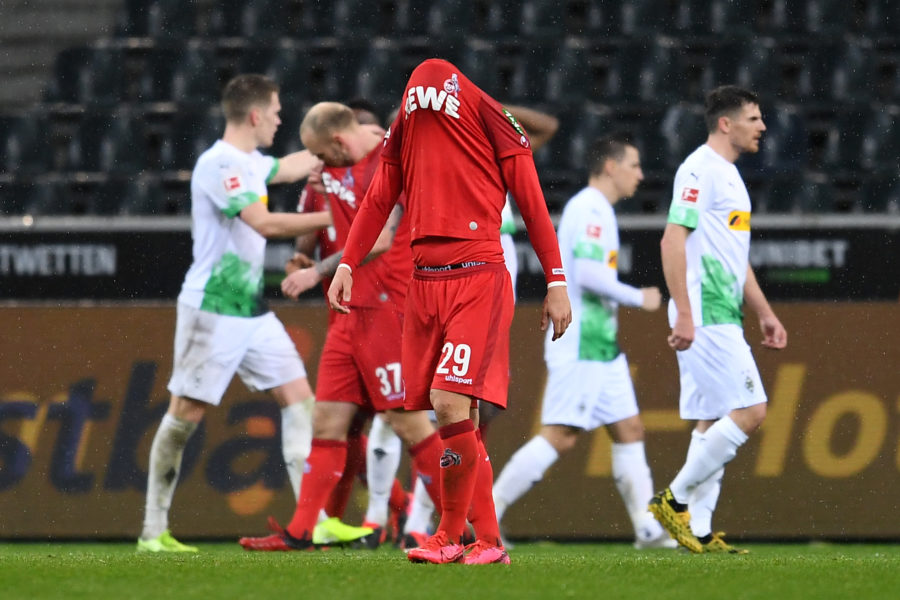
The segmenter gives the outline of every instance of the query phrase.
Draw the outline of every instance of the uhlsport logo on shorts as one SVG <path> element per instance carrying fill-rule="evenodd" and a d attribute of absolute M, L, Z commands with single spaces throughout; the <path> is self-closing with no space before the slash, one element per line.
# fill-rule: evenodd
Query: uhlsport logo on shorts
<path fill-rule="evenodd" d="M 452 466 L 457 466 L 461 464 L 461 456 L 457 453 L 448 448 L 446 448 L 443 453 L 440 460 L 440 468 L 448 468 Z"/>

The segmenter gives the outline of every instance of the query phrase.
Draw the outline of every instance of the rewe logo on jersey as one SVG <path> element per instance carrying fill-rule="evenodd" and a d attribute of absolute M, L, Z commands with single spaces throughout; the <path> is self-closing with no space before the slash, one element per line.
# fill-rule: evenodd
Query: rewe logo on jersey
<path fill-rule="evenodd" d="M 346 203 L 352 208 L 356 209 L 356 200 L 355 193 L 343 185 L 342 182 L 334 178 L 329 172 L 322 172 L 322 182 L 326 192 L 335 196 Z"/>
<path fill-rule="evenodd" d="M 443 112 L 452 118 L 459 119 L 460 116 L 458 112 L 461 102 L 456 96 L 448 94 L 445 90 L 438 91 L 435 87 L 416 86 L 408 89 L 405 105 L 405 114 L 407 118 L 411 113 L 420 108 L 425 109 L 430 109 L 437 112 Z"/>

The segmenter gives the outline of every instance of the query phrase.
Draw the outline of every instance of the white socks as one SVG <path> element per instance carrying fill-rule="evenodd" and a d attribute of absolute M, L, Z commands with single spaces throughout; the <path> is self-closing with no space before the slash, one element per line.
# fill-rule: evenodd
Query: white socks
<path fill-rule="evenodd" d="M 698 440 L 695 445 L 693 440 L 684 465 L 669 487 L 676 501 L 688 504 L 695 489 L 717 473 L 728 462 L 733 459 L 739 447 L 749 438 L 727 415 L 714 423 Z"/>
<path fill-rule="evenodd" d="M 420 477 L 416 477 L 414 491 L 410 509 L 404 529 L 404 534 L 413 533 L 429 533 L 432 518 L 434 510 L 434 504 L 428 493 L 426 488 Z"/>
<path fill-rule="evenodd" d="M 168 513 L 178 479 L 184 449 L 191 435 L 199 424 L 177 418 L 167 413 L 163 417 L 154 437 L 150 451 L 148 481 L 146 495 L 145 516 L 141 538 L 146 540 L 156 538 L 168 528 Z"/>
<path fill-rule="evenodd" d="M 647 508 L 648 504 L 654 493 L 651 472 L 646 459 L 644 441 L 627 443 L 613 443 L 611 450 L 612 474 L 617 488 L 622 498 L 634 528 L 636 539 L 642 542 L 653 540 L 663 535 L 663 530 Z"/>
<path fill-rule="evenodd" d="M 393 430 L 381 417 L 376 415 L 373 419 L 368 438 L 366 453 L 366 473 L 368 488 L 368 504 L 365 521 L 383 526 L 387 524 L 388 518 L 390 497 L 394 480 L 401 461 L 402 443 L 400 439 Z"/>
<path fill-rule="evenodd" d="M 496 480 L 493 487 L 493 497 L 498 523 L 501 519 L 507 508 L 515 502 L 538 482 L 542 479 L 546 471 L 559 457 L 558 452 L 543 436 L 537 435 L 515 452 Z"/>
<path fill-rule="evenodd" d="M 697 486 L 691 494 L 689 501 L 689 511 L 691 515 L 691 529 L 695 536 L 703 537 L 712 533 L 712 515 L 717 503 L 724 471 L 724 466 L 704 482 Z M 700 444 L 703 434 L 694 429 L 688 452 L 688 458 Z"/>
<path fill-rule="evenodd" d="M 310 397 L 298 403 L 289 404 L 281 410 L 282 442 L 282 451 L 291 486 L 295 496 L 295 501 L 299 499 L 301 483 L 306 461 L 311 451 L 313 406 L 315 401 L 314 397 Z"/>

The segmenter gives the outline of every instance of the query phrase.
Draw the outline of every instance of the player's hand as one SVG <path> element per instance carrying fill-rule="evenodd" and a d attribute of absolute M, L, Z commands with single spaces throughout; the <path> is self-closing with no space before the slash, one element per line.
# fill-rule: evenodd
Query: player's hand
<path fill-rule="evenodd" d="M 351 310 L 342 304 L 350 301 L 351 297 L 352 279 L 351 273 L 348 268 L 339 267 L 335 273 L 327 293 L 328 303 L 332 310 L 344 314 L 348 314 Z"/>
<path fill-rule="evenodd" d="M 324 162 L 319 161 L 317 165 L 313 168 L 311 170 L 306 183 L 315 191 L 320 194 L 325 194 L 326 190 L 323 182 L 322 175 L 324 167 Z"/>
<path fill-rule="evenodd" d="M 691 314 L 679 314 L 676 318 L 675 324 L 668 339 L 669 346 L 677 351 L 687 350 L 690 347 L 694 339 L 695 333 L 695 329 Z"/>
<path fill-rule="evenodd" d="M 548 289 L 547 295 L 544 301 L 541 322 L 541 331 L 546 331 L 549 324 L 552 322 L 553 326 L 553 335 L 552 340 L 554 341 L 563 335 L 571 322 L 572 316 L 571 307 L 565 286 L 555 286 Z"/>
<path fill-rule="evenodd" d="M 658 287 L 646 287 L 641 289 L 643 298 L 641 308 L 647 311 L 655 311 L 659 309 L 661 304 L 661 293 Z"/>
<path fill-rule="evenodd" d="M 285 272 L 289 275 L 298 270 L 314 266 L 314 261 L 305 254 L 297 252 L 285 264 Z"/>
<path fill-rule="evenodd" d="M 772 349 L 782 349 L 786 347 L 787 343 L 787 334 L 786 330 L 774 314 L 770 314 L 760 318 L 760 327 L 764 337 L 762 344 L 765 347 Z"/>
<path fill-rule="evenodd" d="M 292 299 L 296 300 L 300 294 L 310 289 L 319 283 L 322 278 L 315 267 L 309 267 L 297 270 L 290 274 L 282 281 L 281 288 L 283 293 Z"/>

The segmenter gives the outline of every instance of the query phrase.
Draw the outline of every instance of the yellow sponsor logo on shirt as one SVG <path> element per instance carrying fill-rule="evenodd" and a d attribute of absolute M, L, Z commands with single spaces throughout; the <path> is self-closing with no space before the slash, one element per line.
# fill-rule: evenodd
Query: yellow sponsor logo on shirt
<path fill-rule="evenodd" d="M 268 206 L 268 196 L 266 195 L 260 197 L 260 201 L 265 205 Z"/>
<path fill-rule="evenodd" d="M 608 259 L 608 266 L 614 269 L 617 269 L 617 257 L 618 253 L 614 250 L 609 252 Z"/>
<path fill-rule="evenodd" d="M 733 211 L 729 214 L 728 223 L 728 227 L 733 230 L 740 231 L 750 231 L 750 213 L 743 211 Z"/>

